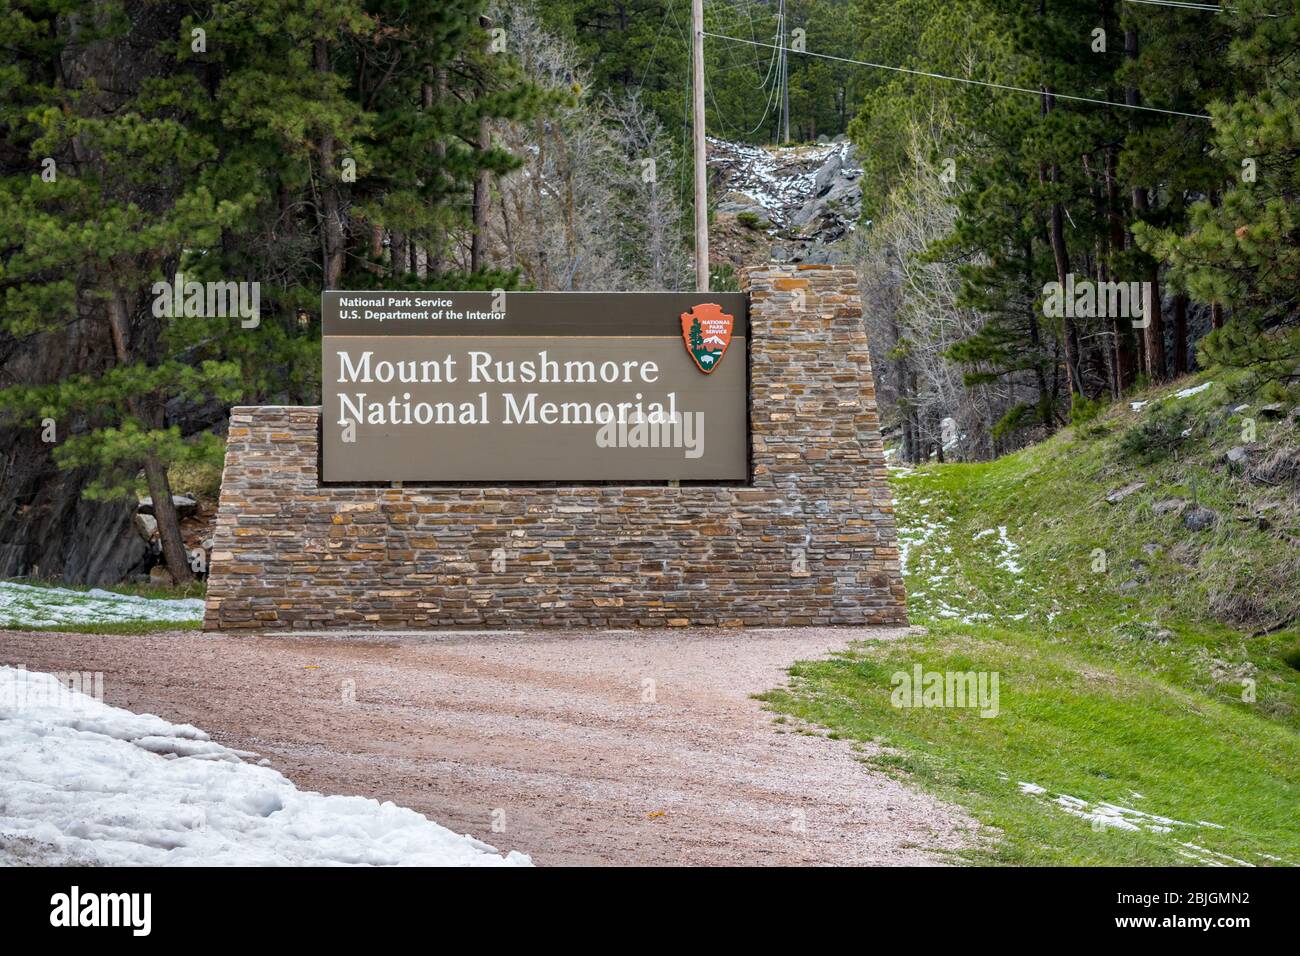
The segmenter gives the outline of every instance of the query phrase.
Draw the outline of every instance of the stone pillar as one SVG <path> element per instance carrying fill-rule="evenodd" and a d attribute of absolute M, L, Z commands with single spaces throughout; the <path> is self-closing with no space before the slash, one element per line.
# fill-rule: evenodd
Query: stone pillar
<path fill-rule="evenodd" d="M 232 415 L 210 574 L 205 629 L 247 629 L 586 626 L 592 627 L 861 625 L 906 623 L 905 601 L 870 364 L 855 274 L 848 267 L 775 265 L 749 271 L 752 475 L 749 485 L 667 486 L 340 487 L 319 485 L 319 407 L 237 407 Z"/>

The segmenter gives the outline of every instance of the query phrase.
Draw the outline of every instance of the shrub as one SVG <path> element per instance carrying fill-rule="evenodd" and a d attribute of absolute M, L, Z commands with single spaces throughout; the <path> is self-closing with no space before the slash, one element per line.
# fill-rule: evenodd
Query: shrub
<path fill-rule="evenodd" d="M 710 289 L 714 291 L 739 291 L 739 276 L 734 268 L 728 262 L 710 268 Z"/>
<path fill-rule="evenodd" d="M 1161 402 L 1148 407 L 1140 422 L 1126 431 L 1119 439 L 1118 452 L 1122 458 L 1146 464 L 1157 462 L 1168 456 L 1184 439 L 1184 433 L 1192 427 L 1189 407 L 1180 403 Z"/>
<path fill-rule="evenodd" d="M 1105 403 L 1100 399 L 1090 399 L 1085 396 L 1075 396 L 1073 399 L 1071 411 L 1071 424 L 1081 425 L 1096 418 L 1105 407 Z"/>

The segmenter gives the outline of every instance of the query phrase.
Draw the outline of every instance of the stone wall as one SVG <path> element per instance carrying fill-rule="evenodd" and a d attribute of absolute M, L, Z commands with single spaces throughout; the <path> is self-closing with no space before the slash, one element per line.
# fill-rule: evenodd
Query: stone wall
<path fill-rule="evenodd" d="M 210 572 L 205 628 L 246 629 L 581 626 L 604 627 L 712 625 L 749 626 L 904 624 L 905 602 L 868 352 L 855 276 L 846 266 L 769 266 L 746 276 L 751 293 L 751 485 L 672 486 L 335 487 L 318 482 L 319 407 L 240 407 L 233 410 Z"/>

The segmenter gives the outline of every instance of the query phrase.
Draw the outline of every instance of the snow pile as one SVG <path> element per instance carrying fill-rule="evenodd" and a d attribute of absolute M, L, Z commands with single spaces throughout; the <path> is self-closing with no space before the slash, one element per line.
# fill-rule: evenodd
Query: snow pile
<path fill-rule="evenodd" d="M 412 810 L 369 799 L 301 791 L 275 770 L 243 761 L 249 755 L 217 744 L 198 728 L 114 708 L 60 684 L 53 676 L 0 666 L 0 842 L 0 864 L 7 858 L 6 844 L 27 855 L 33 845 L 47 846 L 50 857 L 108 865 L 454 865 L 477 866 L 532 865 L 528 857 L 514 851 L 502 857 L 494 847 L 444 828 Z"/>
<path fill-rule="evenodd" d="M 203 599 L 153 599 L 96 589 L 86 591 L 0 582 L 0 627 L 14 628 L 144 621 L 171 622 L 197 622 L 203 618 L 204 603 Z"/>

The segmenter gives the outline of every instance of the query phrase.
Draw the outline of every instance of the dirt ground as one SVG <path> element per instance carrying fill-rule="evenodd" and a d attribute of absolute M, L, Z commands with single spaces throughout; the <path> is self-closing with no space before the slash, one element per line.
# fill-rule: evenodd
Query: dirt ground
<path fill-rule="evenodd" d="M 790 630 L 585 632 L 430 632 L 396 635 L 232 636 L 179 631 L 128 637 L 0 631 L 0 663 L 40 670 L 103 671 L 106 703 L 200 726 L 225 745 L 260 753 L 301 788 L 390 800 L 506 850 L 518 849 L 542 864 L 935 864 L 973 838 L 973 824 L 958 811 L 862 765 L 847 742 L 792 731 L 749 696 L 781 684 L 791 662 L 825 655 L 866 631 L 795 629 Z"/>

